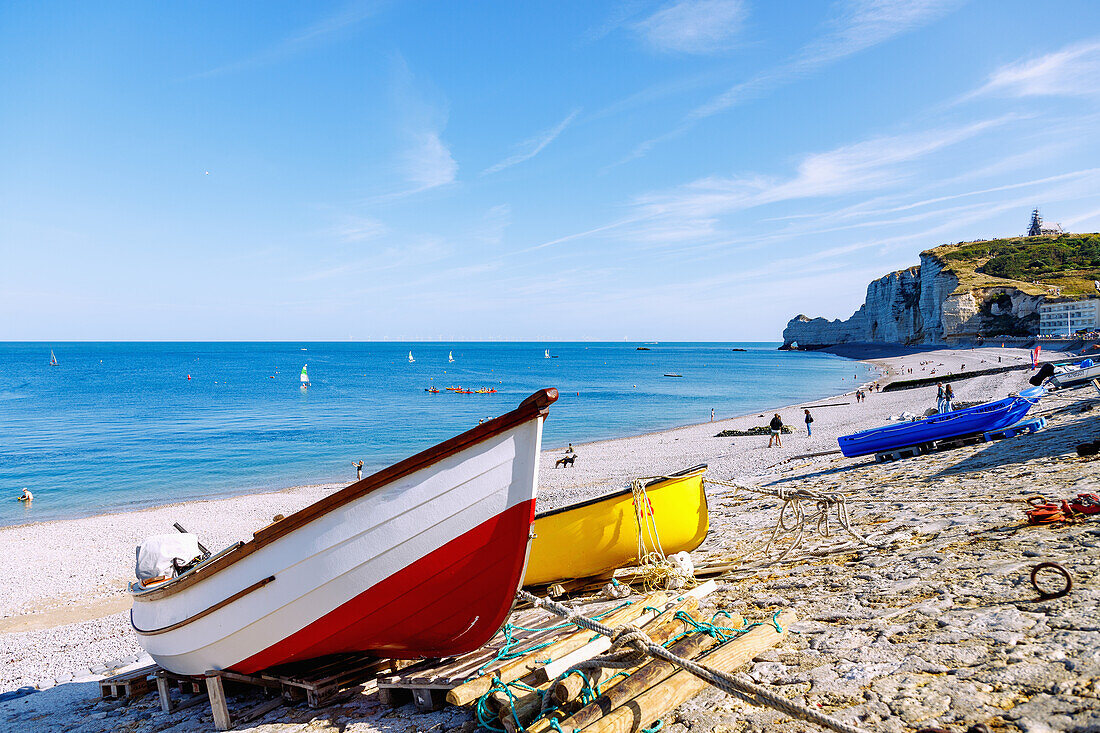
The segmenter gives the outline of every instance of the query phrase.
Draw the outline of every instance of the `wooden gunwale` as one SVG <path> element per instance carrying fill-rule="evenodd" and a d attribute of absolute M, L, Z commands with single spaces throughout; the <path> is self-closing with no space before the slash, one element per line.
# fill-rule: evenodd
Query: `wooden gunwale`
<path fill-rule="evenodd" d="M 268 544 L 328 513 L 404 477 L 421 470 L 538 417 L 545 417 L 551 404 L 558 399 L 558 391 L 554 388 L 545 388 L 526 398 L 516 409 L 414 455 L 329 495 L 283 519 L 256 532 L 251 541 L 243 543 L 192 571 L 149 590 L 130 592 L 136 602 L 151 601 L 170 596 L 233 564 Z"/>
<path fill-rule="evenodd" d="M 607 500 L 619 498 L 632 493 L 632 489 L 629 487 L 605 494 L 586 500 L 542 512 L 536 513 L 535 520 L 599 503 Z M 708 464 L 700 464 L 653 480 L 644 485 L 646 489 L 657 488 L 666 483 L 687 477 L 695 473 L 704 471 L 708 468 Z M 704 491 L 704 502 L 706 501 Z"/>
<path fill-rule="evenodd" d="M 131 625 L 137 634 L 148 636 L 157 635 L 171 631 L 198 620 L 202 618 L 275 580 L 273 575 L 259 581 L 189 617 L 161 628 L 149 630 L 140 629 L 133 623 L 133 614 L 131 608 Z"/>

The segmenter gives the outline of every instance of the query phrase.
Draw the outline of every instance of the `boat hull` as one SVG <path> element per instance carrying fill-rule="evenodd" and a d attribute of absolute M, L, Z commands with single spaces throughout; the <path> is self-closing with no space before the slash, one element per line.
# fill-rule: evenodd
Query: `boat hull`
<path fill-rule="evenodd" d="M 180 674 L 199 674 L 219 668 L 248 673 L 278 664 L 342 652 L 364 652 L 399 658 L 462 654 L 483 646 L 504 623 L 523 577 L 534 511 L 543 411 L 415 470 L 394 471 L 408 461 L 386 470 L 398 476 L 348 500 L 334 501 L 335 494 L 257 533 L 254 540 L 230 551 L 240 556 L 227 563 L 215 558 L 205 578 L 201 565 L 190 582 L 186 575 L 169 582 L 183 587 L 135 591 L 132 623 L 143 646 L 161 667 Z M 372 476 L 342 491 L 372 482 Z"/>
<path fill-rule="evenodd" d="M 613 494 L 536 515 L 534 533 L 524 584 L 528 586 L 542 585 L 563 580 L 599 575 L 638 562 L 638 533 L 631 490 L 627 489 Z M 706 537 L 709 527 L 709 517 L 702 477 L 706 468 L 703 464 L 651 482 L 646 487 L 663 550 L 668 554 L 696 549 Z"/>
<path fill-rule="evenodd" d="M 853 457 L 895 450 L 952 438 L 995 430 L 1012 425 L 1022 419 L 1045 392 L 1044 388 L 1036 387 L 1024 391 L 1015 396 L 973 407 L 941 414 L 915 421 L 886 426 L 839 437 L 838 442 L 844 456 Z"/>
<path fill-rule="evenodd" d="M 1100 365 L 1095 365 L 1081 369 L 1076 369 L 1052 376 L 1048 381 L 1049 385 L 1059 388 L 1063 388 L 1085 383 L 1093 379 L 1100 378 Z"/>

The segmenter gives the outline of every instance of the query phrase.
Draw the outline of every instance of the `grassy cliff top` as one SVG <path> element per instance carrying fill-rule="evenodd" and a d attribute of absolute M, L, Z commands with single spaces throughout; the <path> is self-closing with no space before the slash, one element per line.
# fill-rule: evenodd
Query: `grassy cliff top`
<path fill-rule="evenodd" d="M 940 246 L 924 253 L 935 257 L 960 280 L 955 293 L 976 289 L 1000 287 L 1013 287 L 1033 295 L 1049 294 L 1048 286 L 1060 287 L 1062 296 L 1081 297 L 1097 295 L 1093 282 L 1100 279 L 1100 233 L 1008 238 Z"/>

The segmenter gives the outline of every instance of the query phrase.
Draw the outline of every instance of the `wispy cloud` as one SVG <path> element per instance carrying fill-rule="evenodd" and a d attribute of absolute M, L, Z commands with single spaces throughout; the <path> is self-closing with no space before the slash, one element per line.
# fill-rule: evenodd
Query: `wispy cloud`
<path fill-rule="evenodd" d="M 650 45 L 661 51 L 700 54 L 711 53 L 729 48 L 741 33 L 747 12 L 743 0 L 681 0 L 664 7 L 633 26 Z"/>
<path fill-rule="evenodd" d="M 728 177 L 711 176 L 686 183 L 669 190 L 648 193 L 634 198 L 629 214 L 607 224 L 557 238 L 520 250 L 516 254 L 538 250 L 594 236 L 616 232 L 634 241 L 662 243 L 699 240 L 720 233 L 718 225 L 721 217 L 750 208 L 784 201 L 837 196 L 863 191 L 887 189 L 906 181 L 911 175 L 910 163 L 978 135 L 1013 118 L 1007 116 L 966 125 L 891 136 L 881 136 L 843 146 L 828 151 L 804 155 L 791 176 L 781 177 L 750 174 Z"/>
<path fill-rule="evenodd" d="M 1091 96 L 1100 94 L 1100 39 L 1073 45 L 1037 58 L 1019 62 L 1002 67 L 993 73 L 986 84 L 974 94 L 996 93 L 1019 97 L 1032 96 Z"/>
<path fill-rule="evenodd" d="M 824 66 L 860 52 L 927 24 L 941 17 L 959 4 L 958 0 L 849 0 L 838 5 L 834 15 L 828 24 L 832 30 L 806 45 L 795 57 L 773 69 L 765 71 L 745 82 L 735 85 L 694 110 L 688 115 L 688 119 L 700 119 L 728 109 L 758 93 L 808 74 Z"/>
<path fill-rule="evenodd" d="M 1064 227 L 1068 230 L 1073 227 L 1077 227 L 1079 224 L 1096 219 L 1100 221 L 1100 209 L 1095 209 L 1090 211 L 1076 214 L 1063 218 Z"/>
<path fill-rule="evenodd" d="M 806 156 L 798 164 L 795 174 L 785 179 L 755 175 L 731 177 L 708 177 L 685 184 L 670 191 L 646 195 L 636 201 L 637 207 L 647 214 L 646 219 L 661 222 L 672 219 L 682 227 L 688 222 L 710 226 L 714 217 L 751 207 L 789 200 L 841 195 L 858 191 L 880 189 L 898 184 L 909 176 L 908 163 L 975 136 L 1008 118 L 1000 118 L 963 126 L 899 135 L 878 137 Z"/>
<path fill-rule="evenodd" d="M 458 166 L 449 149 L 440 136 L 440 132 L 432 130 L 426 130 L 410 134 L 411 143 L 401 156 L 402 171 L 406 179 L 415 186 L 414 193 L 451 183 L 456 179 Z"/>
<path fill-rule="evenodd" d="M 520 150 L 516 153 L 484 170 L 481 175 L 489 175 L 526 161 L 536 156 L 558 137 L 578 115 L 581 110 L 577 109 L 573 111 L 551 129 L 547 130 L 532 138 L 525 141 L 519 146 Z"/>
<path fill-rule="evenodd" d="M 642 142 L 621 162 L 626 162 L 643 156 L 661 142 L 679 136 L 693 127 L 698 121 L 727 110 L 766 91 L 807 75 L 824 66 L 877 45 L 936 20 L 960 4 L 961 0 L 846 0 L 837 5 L 828 24 L 830 30 L 805 46 L 794 57 L 774 68 L 763 71 L 727 89 L 689 112 L 678 126 L 668 132 Z"/>
<path fill-rule="evenodd" d="M 642 220 L 647 215 L 641 214 L 635 214 L 610 223 L 553 239 L 508 253 L 512 255 L 519 255 L 551 247 L 568 242 L 582 239 L 619 229 Z"/>
<path fill-rule="evenodd" d="M 485 214 L 482 223 L 473 233 L 473 238 L 483 243 L 493 245 L 498 244 L 503 240 L 505 232 L 510 225 L 512 219 L 510 206 L 506 204 L 502 204 L 491 207 Z"/>
<path fill-rule="evenodd" d="M 423 266 L 428 263 L 438 262 L 450 253 L 450 248 L 444 245 L 438 238 L 430 237 L 402 238 L 399 244 L 388 244 L 384 246 L 375 246 L 368 255 L 342 260 L 302 274 L 294 278 L 293 282 L 309 282 L 320 281 L 338 277 L 370 278 L 379 274 L 395 270 Z"/>
<path fill-rule="evenodd" d="M 387 232 L 388 228 L 381 221 L 369 217 L 348 215 L 344 217 L 338 224 L 330 229 L 329 233 L 342 242 L 347 243 L 361 242 L 376 238 Z"/>
<path fill-rule="evenodd" d="M 404 181 L 397 189 L 367 197 L 363 204 L 384 204 L 400 200 L 412 195 L 451 184 L 457 179 L 459 166 L 443 137 L 448 118 L 446 101 L 437 93 L 432 94 L 430 83 L 415 77 L 402 57 L 396 55 L 393 60 L 392 85 L 395 131 L 395 151 L 393 177 Z"/>
<path fill-rule="evenodd" d="M 982 191 L 965 192 L 887 209 L 875 209 L 864 202 L 843 210 L 844 215 L 839 217 L 829 212 L 782 229 L 738 234 L 732 238 L 685 242 L 679 247 L 664 247 L 658 252 L 645 253 L 645 257 L 674 257 L 680 262 L 695 260 L 703 262 L 713 261 L 718 253 L 764 247 L 774 250 L 784 242 L 802 242 L 821 235 L 839 231 L 903 226 L 907 233 L 885 237 L 880 235 L 867 239 L 805 254 L 800 263 L 841 256 L 862 250 L 877 249 L 882 253 L 914 244 L 929 246 L 947 241 L 967 240 L 990 235 L 987 229 L 971 229 L 974 224 L 988 221 L 1008 211 L 1018 212 L 1023 216 L 1037 200 L 1052 203 L 1097 199 L 1097 185 L 1100 181 L 1100 168 L 1076 172 L 1071 176 L 1056 176 L 1017 183 Z M 1005 192 L 1023 187 L 1031 188 L 1028 193 L 1013 198 L 993 197 L 982 201 L 944 208 L 935 204 L 962 197 Z M 870 218 L 891 211 L 904 211 L 916 207 L 925 207 L 923 211 L 884 219 Z M 934 227 L 915 231 L 911 225 L 922 221 L 933 221 Z M 1082 221 L 1087 215 L 1076 218 L 1063 218 L 1064 222 Z M 845 223 L 834 225 L 839 219 Z"/>
<path fill-rule="evenodd" d="M 206 78 L 239 71 L 276 62 L 310 49 L 369 18 L 376 14 L 385 4 L 379 0 L 356 0 L 345 5 L 338 11 L 322 18 L 284 39 L 245 58 L 216 67 L 188 77 L 192 79 Z"/>
<path fill-rule="evenodd" d="M 653 250 L 668 253 L 772 244 L 813 234 L 845 229 L 899 226 L 933 217 L 931 212 L 898 217 L 897 213 L 956 198 L 950 195 L 903 205 L 894 194 L 894 204 L 868 208 L 868 203 L 884 203 L 881 195 L 857 205 L 819 215 L 796 215 L 785 218 L 807 222 L 797 227 L 731 235 L 728 219 L 750 208 L 796 200 L 825 199 L 869 192 L 898 192 L 925 166 L 923 160 L 1016 118 L 1010 116 L 950 127 L 892 135 L 883 135 L 803 156 L 789 176 L 753 174 L 703 177 L 675 187 L 637 196 L 630 202 L 627 215 L 603 225 L 543 242 L 520 252 L 528 252 L 595 237 L 611 237 L 631 244 L 632 251 L 651 258 Z M 1086 172 L 1051 177 L 964 194 L 957 197 L 1084 177 Z M 974 208 L 981 214 L 981 204 L 959 210 Z"/>

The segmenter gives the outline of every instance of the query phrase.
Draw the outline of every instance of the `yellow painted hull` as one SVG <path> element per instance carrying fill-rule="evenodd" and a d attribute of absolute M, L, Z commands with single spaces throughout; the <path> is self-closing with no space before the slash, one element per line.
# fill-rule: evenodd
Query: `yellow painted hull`
<path fill-rule="evenodd" d="M 531 544 L 524 585 L 542 585 L 564 580 L 598 575 L 637 563 L 638 533 L 631 490 L 627 489 L 608 496 L 537 515 L 533 527 L 536 536 Z M 704 540 L 709 528 L 707 503 L 702 480 L 706 469 L 705 465 L 688 469 L 672 477 L 651 482 L 646 488 L 662 547 L 666 554 L 696 549 Z"/>

